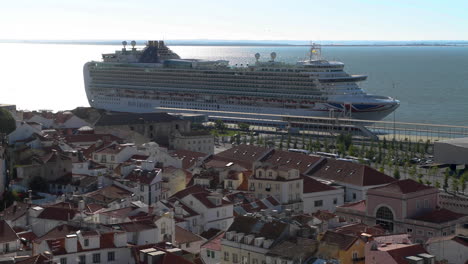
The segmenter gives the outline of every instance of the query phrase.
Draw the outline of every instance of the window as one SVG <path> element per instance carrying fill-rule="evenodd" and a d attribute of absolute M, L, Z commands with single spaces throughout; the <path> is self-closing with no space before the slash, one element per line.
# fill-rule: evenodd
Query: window
<path fill-rule="evenodd" d="M 352 254 L 353 261 L 354 260 L 358 259 L 358 252 L 354 251 Z"/>
<path fill-rule="evenodd" d="M 238 263 L 238 258 L 237 254 L 233 253 L 232 256 L 232 262 L 234 263 Z"/>
<path fill-rule="evenodd" d="M 258 177 L 262 177 L 263 175 L 262 176 L 262 171 L 258 171 Z"/>
<path fill-rule="evenodd" d="M 300 193 L 296 193 L 296 201 L 299 201 L 300 199 Z"/>
<path fill-rule="evenodd" d="M 162 222 L 161 227 L 161 234 L 165 234 L 166 232 L 166 223 L 164 222 Z"/>
<path fill-rule="evenodd" d="M 276 190 L 279 191 L 280 189 L 280 184 L 275 184 Z"/>
<path fill-rule="evenodd" d="M 424 200 L 424 208 L 429 208 L 429 202 L 426 198 L 426 200 Z"/>
<path fill-rule="evenodd" d="M 262 187 L 262 183 L 259 182 L 258 184 L 258 188 L 261 189 Z"/>
<path fill-rule="evenodd" d="M 269 183 L 266 184 L 266 189 L 264 190 L 269 191 L 271 190 L 271 184 Z"/>
<path fill-rule="evenodd" d="M 269 171 L 268 175 L 271 179 L 273 176 L 272 171 Z"/>
<path fill-rule="evenodd" d="M 412 233 L 414 231 L 410 228 L 407 228 L 407 233 Z"/>
<path fill-rule="evenodd" d="M 98 155 L 94 155 L 94 159 L 97 160 L 98 160 Z"/>
<path fill-rule="evenodd" d="M 86 256 L 84 255 L 80 255 L 79 258 L 79 264 L 86 264 Z"/>
<path fill-rule="evenodd" d="M 319 207 L 323 206 L 323 200 L 316 200 L 315 202 L 314 200 L 314 205 L 315 207 Z"/>
<path fill-rule="evenodd" d="M 381 226 L 385 229 L 391 231 L 393 231 L 393 221 L 394 217 L 392 212 L 388 207 L 384 206 L 383 206 L 379 208 L 376 213 L 376 219 L 377 217 L 376 224 L 382 225 Z"/>
<path fill-rule="evenodd" d="M 60 258 L 60 264 L 67 264 L 67 258 Z"/>
<path fill-rule="evenodd" d="M 111 155 L 110 159 L 111 161 L 115 161 L 115 156 L 113 155 Z"/>
<path fill-rule="evenodd" d="M 258 264 L 258 260 L 255 258 L 252 259 L 252 264 Z"/>
<path fill-rule="evenodd" d="M 420 200 L 417 200 L 417 203 L 416 206 L 418 210 L 421 206 L 420 203 Z"/>
<path fill-rule="evenodd" d="M 107 257 L 108 261 L 115 261 L 115 252 L 111 251 L 110 253 L 109 251 Z"/>
<path fill-rule="evenodd" d="M 250 190 L 253 191 L 255 190 L 255 184 L 254 183 L 250 183 Z"/>
<path fill-rule="evenodd" d="M 356 193 L 353 193 L 353 197 L 352 195 L 353 199 L 356 199 L 357 196 Z"/>
<path fill-rule="evenodd" d="M 89 239 L 84 239 L 84 246 L 87 247 L 89 246 Z"/>
<path fill-rule="evenodd" d="M 224 259 L 225 261 L 229 261 L 229 252 L 224 252 Z"/>
<path fill-rule="evenodd" d="M 93 256 L 93 263 L 100 263 L 100 255 L 101 257 L 100 253 L 94 253 Z"/>
<path fill-rule="evenodd" d="M 9 243 L 8 242 L 4 244 L 4 251 L 5 253 L 9 252 Z"/>
<path fill-rule="evenodd" d="M 211 251 L 209 250 L 207 250 L 207 257 L 210 257 L 211 253 Z"/>
<path fill-rule="evenodd" d="M 228 188 L 233 188 L 233 185 L 231 180 L 229 180 L 227 181 L 228 185 Z"/>
<path fill-rule="evenodd" d="M 144 185 L 140 184 L 140 191 L 143 192 L 144 192 Z"/>
<path fill-rule="evenodd" d="M 337 198 L 334 198 L 333 200 L 333 204 L 336 205 L 337 203 Z"/>
<path fill-rule="evenodd" d="M 427 231 L 427 236 L 430 237 L 434 236 L 434 233 L 430 231 Z"/>

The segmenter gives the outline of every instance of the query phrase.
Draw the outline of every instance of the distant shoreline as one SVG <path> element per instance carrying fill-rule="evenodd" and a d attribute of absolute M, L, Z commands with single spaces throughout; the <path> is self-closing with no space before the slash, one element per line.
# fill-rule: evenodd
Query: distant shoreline
<path fill-rule="evenodd" d="M 166 44 L 170 46 L 203 46 L 236 47 L 308 47 L 312 44 L 296 43 L 298 44 L 290 43 L 267 43 L 259 41 L 259 42 L 213 41 L 187 41 L 167 40 Z M 463 47 L 468 46 L 468 41 L 456 41 L 444 43 L 428 42 L 413 42 L 415 43 L 401 41 L 401 43 L 390 43 L 383 41 L 380 43 L 343 43 L 337 44 L 331 43 L 319 44 L 324 47 Z M 0 40 L 0 43 L 35 44 L 67 45 L 105 45 L 122 46 L 121 42 L 117 41 L 75 41 L 45 40 Z M 144 41 L 138 41 L 138 43 L 144 43 Z M 357 40 L 352 42 L 358 42 Z"/>

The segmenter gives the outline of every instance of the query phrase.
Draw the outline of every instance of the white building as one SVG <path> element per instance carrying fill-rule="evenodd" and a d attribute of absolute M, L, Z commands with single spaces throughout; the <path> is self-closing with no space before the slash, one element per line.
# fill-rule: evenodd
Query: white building
<path fill-rule="evenodd" d="M 344 192 L 343 188 L 335 187 L 322 183 L 307 176 L 303 176 L 303 183 L 304 184 L 303 191 L 303 209 L 304 213 L 313 213 L 319 210 L 325 210 L 330 212 L 334 212 L 337 206 L 344 204 Z"/>
<path fill-rule="evenodd" d="M 430 238 L 426 243 L 426 249 L 430 254 L 436 256 L 437 261 L 447 261 L 448 264 L 465 263 L 468 259 L 468 237 L 457 235 L 451 235 L 453 236 L 438 237 Z"/>
<path fill-rule="evenodd" d="M 115 168 L 120 164 L 125 161 L 129 160 L 132 156 L 138 154 L 138 151 L 135 145 L 131 144 L 121 144 L 113 143 L 97 150 L 92 153 L 92 158 L 94 162 L 100 163 L 106 166 L 111 170 Z"/>
<path fill-rule="evenodd" d="M 15 232 L 5 220 L 0 220 L 0 257 L 15 256 L 16 252 L 20 250 L 20 242 L 19 238 Z"/>
<path fill-rule="evenodd" d="M 162 170 L 157 168 L 150 170 L 145 170 L 138 168 L 132 171 L 125 179 L 124 184 L 129 187 L 133 188 L 133 192 L 138 196 L 140 201 L 146 204 L 151 205 L 161 200 L 162 178 Z"/>

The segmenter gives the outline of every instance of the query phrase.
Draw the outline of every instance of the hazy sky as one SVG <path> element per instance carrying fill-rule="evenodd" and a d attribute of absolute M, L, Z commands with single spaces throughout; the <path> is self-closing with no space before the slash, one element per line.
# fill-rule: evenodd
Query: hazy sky
<path fill-rule="evenodd" d="M 279 1 L 247 0 L 163 0 L 12 0 L 0 0 L 0 39 L 185 39 L 196 39 L 293 40 L 468 40 L 468 1 L 464 0 L 384 0 L 285 0 Z"/>

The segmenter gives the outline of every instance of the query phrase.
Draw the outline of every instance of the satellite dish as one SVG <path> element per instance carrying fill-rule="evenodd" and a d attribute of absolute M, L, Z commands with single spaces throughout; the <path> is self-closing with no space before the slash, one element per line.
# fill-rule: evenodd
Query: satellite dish
<path fill-rule="evenodd" d="M 274 61 L 277 55 L 275 52 L 273 52 L 270 54 L 272 61 Z"/>
<path fill-rule="evenodd" d="M 258 53 L 256 53 L 255 56 L 256 61 L 258 62 L 259 58 L 260 58 L 260 54 Z"/>
<path fill-rule="evenodd" d="M 132 40 L 131 43 L 132 48 L 134 48 L 136 44 L 136 41 L 134 40 Z"/>

